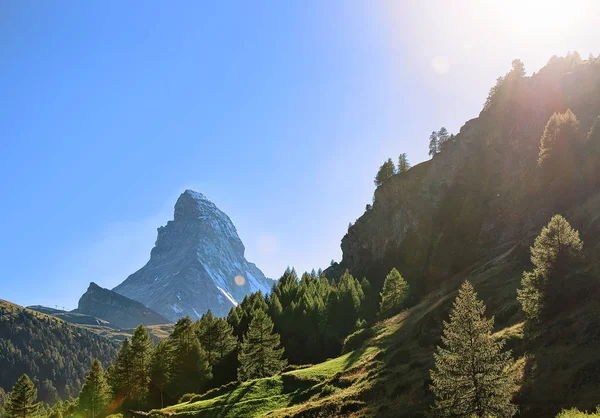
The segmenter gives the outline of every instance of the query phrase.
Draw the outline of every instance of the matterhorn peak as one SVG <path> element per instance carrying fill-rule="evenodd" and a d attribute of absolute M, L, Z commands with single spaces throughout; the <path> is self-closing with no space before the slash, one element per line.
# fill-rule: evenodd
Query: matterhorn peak
<path fill-rule="evenodd" d="M 245 248 L 231 219 L 203 194 L 188 189 L 181 194 L 175 203 L 173 220 L 158 229 L 158 236 L 150 258 L 147 264 L 114 289 L 114 291 L 142 303 L 173 321 L 184 316 L 199 317 L 209 309 L 216 315 L 225 316 L 229 310 L 250 293 L 260 290 L 264 293 L 270 292 L 272 283 L 254 264 L 247 261 L 244 256 Z"/>

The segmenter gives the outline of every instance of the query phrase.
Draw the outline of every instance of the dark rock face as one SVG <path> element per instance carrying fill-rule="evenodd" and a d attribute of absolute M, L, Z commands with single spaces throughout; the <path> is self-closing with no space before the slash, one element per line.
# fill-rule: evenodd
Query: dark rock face
<path fill-rule="evenodd" d="M 216 315 L 224 316 L 246 295 L 260 290 L 264 293 L 270 292 L 273 282 L 264 275 L 254 264 L 247 261 L 244 256 L 245 249 L 231 220 L 209 200 L 204 195 L 187 189 L 178 199 L 175 205 L 174 219 L 158 229 L 158 236 L 150 258 L 147 264 L 114 289 L 115 292 L 139 301 L 173 321 L 188 315 L 193 318 L 198 318 L 209 309 Z"/>
<path fill-rule="evenodd" d="M 556 212 L 565 215 L 573 226 L 585 233 L 595 218 L 578 212 L 579 208 L 595 207 L 599 193 L 598 182 L 587 166 L 593 163 L 589 157 L 583 159 L 578 171 L 571 179 L 563 172 L 552 182 L 544 178 L 537 162 L 541 136 L 548 120 L 553 113 L 571 109 L 579 121 L 582 134 L 587 133 L 600 111 L 600 67 L 583 64 L 565 69 L 548 66 L 531 77 L 524 77 L 512 85 L 476 118 L 465 123 L 457 137 L 443 152 L 403 173 L 392 176 L 375 191 L 374 203 L 349 230 L 341 243 L 343 258 L 341 262 L 327 269 L 326 274 L 335 278 L 346 269 L 356 276 L 366 276 L 376 288 L 381 288 L 385 275 L 394 267 L 399 268 L 417 293 L 424 294 L 436 288 L 447 278 L 500 249 L 515 245 L 523 249 L 524 263 L 528 263 L 527 250 L 542 227 Z"/>
<path fill-rule="evenodd" d="M 108 324 L 102 324 L 115 328 L 134 328 L 141 324 L 148 326 L 149 325 L 165 324 L 170 322 L 168 319 L 148 308 L 141 303 L 121 295 L 108 289 L 102 288 L 92 282 L 89 286 L 87 291 L 82 296 L 79 301 L 78 308 L 71 313 L 82 314 L 108 321 Z"/>

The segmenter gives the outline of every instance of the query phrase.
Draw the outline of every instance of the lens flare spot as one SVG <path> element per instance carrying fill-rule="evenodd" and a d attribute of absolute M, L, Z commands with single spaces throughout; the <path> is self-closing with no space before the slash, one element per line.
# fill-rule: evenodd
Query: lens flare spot
<path fill-rule="evenodd" d="M 243 286 L 245 283 L 245 278 L 241 275 L 236 275 L 234 279 L 236 285 L 239 286 Z"/>

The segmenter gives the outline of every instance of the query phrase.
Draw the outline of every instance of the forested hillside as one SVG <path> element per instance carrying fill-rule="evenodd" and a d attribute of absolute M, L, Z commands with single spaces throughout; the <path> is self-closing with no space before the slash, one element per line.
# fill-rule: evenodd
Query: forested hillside
<path fill-rule="evenodd" d="M 409 169 L 407 156 L 401 152 L 397 170 L 392 159 L 385 162 L 377 175 L 374 200 L 342 239 L 343 259 L 324 272 L 335 282 L 344 275 L 364 277 L 359 316 L 366 324 L 385 317 L 383 302 L 394 295 L 393 288 L 406 288 L 408 293 L 394 296 L 409 308 L 400 314 L 366 327 L 358 323 L 358 331 L 346 339 L 341 358 L 305 369 L 283 373 L 280 379 L 243 382 L 190 400 L 163 411 L 165 415 L 234 416 L 238 414 L 280 416 L 390 416 L 425 417 L 434 407 L 439 416 L 484 416 L 492 411 L 495 416 L 555 417 L 564 408 L 594 409 L 598 403 L 600 353 L 596 348 L 600 302 L 600 59 L 582 60 L 576 52 L 563 57 L 553 57 L 538 73 L 526 78 L 522 62 L 515 60 L 511 71 L 496 82 L 479 117 L 467 122 L 455 136 L 442 129 L 423 139 L 433 158 Z M 470 353 L 484 359 L 470 384 L 468 374 L 458 379 L 466 362 L 443 359 Z M 468 333 L 462 326 L 479 323 L 478 345 L 464 349 Z M 298 319 L 293 319 L 279 330 L 286 348 L 285 332 L 296 334 Z M 481 392 L 479 380 L 505 382 L 494 389 Z M 460 302 L 456 298 L 458 288 L 467 280 L 473 285 Z M 302 313 L 298 298 L 290 304 L 290 312 Z M 445 325 L 452 310 L 454 326 Z M 448 351 L 436 351 L 436 347 L 442 345 Z M 450 405 L 461 405 L 462 413 Z M 305 290 L 296 297 L 305 298 Z"/>
<path fill-rule="evenodd" d="M 117 346 L 112 342 L 91 332 L 66 323 L 51 316 L 29 310 L 5 301 L 0 300 L 0 387 L 9 392 L 19 377 L 26 372 L 38 387 L 38 400 L 53 404 L 60 397 L 64 399 L 78 394 L 86 374 L 94 358 L 99 358 L 106 366 L 115 356 Z"/>

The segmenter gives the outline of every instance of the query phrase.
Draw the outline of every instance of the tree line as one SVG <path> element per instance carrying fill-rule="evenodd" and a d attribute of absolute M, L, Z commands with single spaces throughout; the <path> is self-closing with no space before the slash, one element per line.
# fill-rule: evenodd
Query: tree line
<path fill-rule="evenodd" d="M 378 187 L 393 175 L 403 173 L 409 170 L 411 166 L 406 153 L 401 153 L 399 157 L 397 167 L 390 157 L 379 168 L 374 180 L 375 187 Z M 457 139 L 458 135 L 450 134 L 445 127 L 441 127 L 439 131 L 433 131 L 429 138 L 429 155 L 432 157 L 448 149 Z"/>
<path fill-rule="evenodd" d="M 259 292 L 246 296 L 240 304 L 232 308 L 227 318 L 216 317 L 209 311 L 194 322 L 189 316 L 178 320 L 169 338 L 159 341 L 155 347 L 146 328 L 141 325 L 135 330 L 131 339 L 124 340 L 112 363 L 105 371 L 99 359 L 94 359 L 78 397 L 64 402 L 59 401 L 50 409 L 37 400 L 37 389 L 27 375 L 21 376 L 5 400 L 5 415 L 9 418 L 43 415 L 57 417 L 78 414 L 94 418 L 122 411 L 164 407 L 177 402 L 188 394 L 197 394 L 226 383 L 270 376 L 281 372 L 288 363 L 297 364 L 315 363 L 339 355 L 347 336 L 377 319 L 395 315 L 402 310 L 409 291 L 409 285 L 395 268 L 385 278 L 382 293 L 375 293 L 366 279 L 358 280 L 347 271 L 336 280 L 327 278 L 321 271 L 305 273 L 299 278 L 294 270 L 288 268 L 267 296 Z"/>

